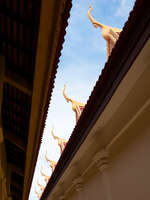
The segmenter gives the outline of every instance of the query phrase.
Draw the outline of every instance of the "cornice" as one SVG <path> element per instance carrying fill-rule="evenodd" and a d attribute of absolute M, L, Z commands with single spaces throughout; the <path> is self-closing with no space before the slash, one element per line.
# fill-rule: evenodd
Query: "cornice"
<path fill-rule="evenodd" d="M 72 183 L 73 187 L 77 193 L 78 192 L 79 192 L 83 190 L 83 179 L 80 177 L 78 177 L 74 179 Z"/>

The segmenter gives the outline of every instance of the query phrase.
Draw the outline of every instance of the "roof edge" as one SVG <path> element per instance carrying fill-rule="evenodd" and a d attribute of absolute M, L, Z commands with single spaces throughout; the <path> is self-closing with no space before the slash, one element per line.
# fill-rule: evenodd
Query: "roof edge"
<path fill-rule="evenodd" d="M 80 118 L 67 144 L 49 181 L 42 195 L 40 200 L 45 200 L 52 191 L 54 187 L 57 183 L 63 173 L 87 136 L 98 118 L 105 108 L 118 86 L 121 81 L 130 68 L 132 64 L 148 39 L 150 34 L 150 2 L 143 0 L 137 0 L 134 7 L 132 12 L 131 12 L 128 20 L 125 25 L 115 46 L 99 78 Z"/>

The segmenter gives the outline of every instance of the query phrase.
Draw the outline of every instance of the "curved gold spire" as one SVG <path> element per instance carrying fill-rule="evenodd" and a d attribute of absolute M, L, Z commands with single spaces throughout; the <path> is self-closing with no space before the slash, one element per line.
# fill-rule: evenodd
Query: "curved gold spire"
<path fill-rule="evenodd" d="M 41 197 L 41 193 L 37 192 L 35 188 L 35 192 L 38 198 L 40 199 Z"/>
<path fill-rule="evenodd" d="M 46 150 L 45 159 L 49 162 L 50 168 L 51 166 L 52 172 L 53 172 L 55 168 L 57 163 L 55 161 L 51 160 L 47 157 L 47 152 Z"/>
<path fill-rule="evenodd" d="M 40 184 L 38 178 L 37 180 L 37 184 L 40 188 L 41 191 L 44 191 L 45 188 L 46 187 Z"/>
<path fill-rule="evenodd" d="M 51 133 L 54 139 L 57 140 L 58 144 L 60 148 L 60 152 L 62 153 L 67 143 L 67 140 L 63 139 L 64 138 L 59 138 L 59 137 L 54 135 L 54 127 L 52 127 Z"/>
<path fill-rule="evenodd" d="M 85 104 L 78 102 L 74 100 L 73 100 L 67 96 L 65 92 L 66 88 L 66 85 L 64 85 L 63 91 L 63 95 L 67 102 L 71 102 L 72 104 L 72 110 L 75 112 L 76 116 L 76 124 L 77 122 L 78 121 L 83 110 L 85 106 Z"/>
<path fill-rule="evenodd" d="M 89 7 L 88 16 L 89 18 L 95 28 L 96 28 L 100 27 L 102 30 L 102 35 L 105 40 L 106 40 L 107 52 L 107 57 L 109 57 L 109 55 L 110 55 L 113 48 L 118 38 L 121 31 L 122 31 L 121 29 L 108 26 L 105 25 L 100 23 L 97 21 L 91 16 L 92 6 Z"/>
<path fill-rule="evenodd" d="M 44 179 L 46 183 L 47 184 L 50 178 L 51 177 L 47 175 L 42 172 L 42 168 L 41 167 L 40 172 Z"/>

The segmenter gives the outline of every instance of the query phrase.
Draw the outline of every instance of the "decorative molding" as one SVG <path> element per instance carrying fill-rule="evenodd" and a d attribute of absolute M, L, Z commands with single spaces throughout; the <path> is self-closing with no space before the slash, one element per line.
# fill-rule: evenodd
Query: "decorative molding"
<path fill-rule="evenodd" d="M 61 195 L 59 198 L 59 200 L 66 200 L 66 196 L 65 195 Z"/>
<path fill-rule="evenodd" d="M 110 149 L 114 144 L 115 146 L 115 144 L 124 133 L 131 125 L 132 124 L 133 124 L 142 113 L 142 111 L 143 113 L 145 109 L 147 109 L 150 104 L 150 97 L 135 114 L 125 125 L 120 131 L 111 141 L 107 146 L 107 149 Z"/>
<path fill-rule="evenodd" d="M 73 184 L 74 187 L 77 192 L 79 192 L 83 190 L 83 181 L 81 177 L 77 177 L 79 178 L 74 179 Z"/>
<path fill-rule="evenodd" d="M 102 149 L 102 150 L 95 154 L 94 159 L 93 157 L 93 162 L 96 164 L 97 168 L 101 171 L 106 170 L 104 169 L 108 168 L 109 155 L 107 150 L 106 149 Z"/>
<path fill-rule="evenodd" d="M 104 171 L 108 168 L 109 160 L 109 154 L 107 150 L 106 149 L 102 149 L 102 150 L 95 154 L 94 159 L 93 157 L 93 162 L 94 162 L 98 169 L 102 174 L 102 178 L 104 187 L 106 191 L 106 200 L 112 200 L 111 185 L 109 176 L 108 171 Z"/>

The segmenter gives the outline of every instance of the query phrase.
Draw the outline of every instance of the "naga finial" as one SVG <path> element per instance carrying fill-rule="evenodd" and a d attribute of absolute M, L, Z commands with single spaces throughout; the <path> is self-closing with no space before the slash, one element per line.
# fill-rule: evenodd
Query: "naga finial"
<path fill-rule="evenodd" d="M 41 192 L 42 190 L 43 192 L 45 187 L 39 183 L 39 180 L 37 178 L 37 183 L 40 188 Z"/>
<path fill-rule="evenodd" d="M 47 184 L 50 178 L 51 177 L 43 173 L 42 168 L 41 166 L 40 172 L 42 176 L 43 176 L 46 183 Z"/>
<path fill-rule="evenodd" d="M 52 127 L 51 133 L 54 139 L 56 139 L 60 148 L 60 152 L 62 153 L 67 143 L 67 140 L 63 139 L 64 138 L 59 138 L 59 137 L 54 135 L 54 127 Z"/>
<path fill-rule="evenodd" d="M 76 116 L 76 124 L 78 120 L 79 119 L 82 112 L 85 106 L 85 104 L 78 102 L 74 100 L 73 100 L 67 96 L 65 92 L 66 90 L 66 85 L 64 85 L 63 91 L 63 95 L 67 102 L 69 102 L 69 100 L 72 104 L 72 110 L 75 112 Z"/>
<path fill-rule="evenodd" d="M 38 198 L 40 199 L 41 197 L 41 193 L 37 192 L 35 187 L 35 192 Z"/>
<path fill-rule="evenodd" d="M 68 104 L 69 101 L 72 102 L 72 99 L 71 99 L 67 96 L 65 92 L 66 90 L 66 85 L 64 83 L 63 94 L 63 95 L 67 102 Z"/>
<path fill-rule="evenodd" d="M 58 137 L 54 135 L 54 126 L 52 126 L 51 133 L 54 139 L 58 139 Z"/>
<path fill-rule="evenodd" d="M 55 161 L 51 160 L 47 157 L 47 152 L 46 150 L 45 159 L 49 162 L 50 168 L 51 166 L 52 172 L 53 172 L 55 168 L 57 163 Z"/>
<path fill-rule="evenodd" d="M 91 15 L 92 10 L 92 6 L 90 4 L 88 12 L 88 16 L 94 27 L 96 28 L 101 27 L 102 29 L 105 25 L 102 24 L 95 20 Z"/>
<path fill-rule="evenodd" d="M 115 44 L 119 37 L 119 35 L 122 30 L 118 28 L 111 27 L 100 23 L 97 21 L 91 16 L 92 7 L 90 4 L 88 12 L 88 16 L 94 27 L 96 28 L 100 27 L 102 30 L 102 35 L 103 37 L 106 41 L 107 59 L 111 53 L 112 50 Z"/>

